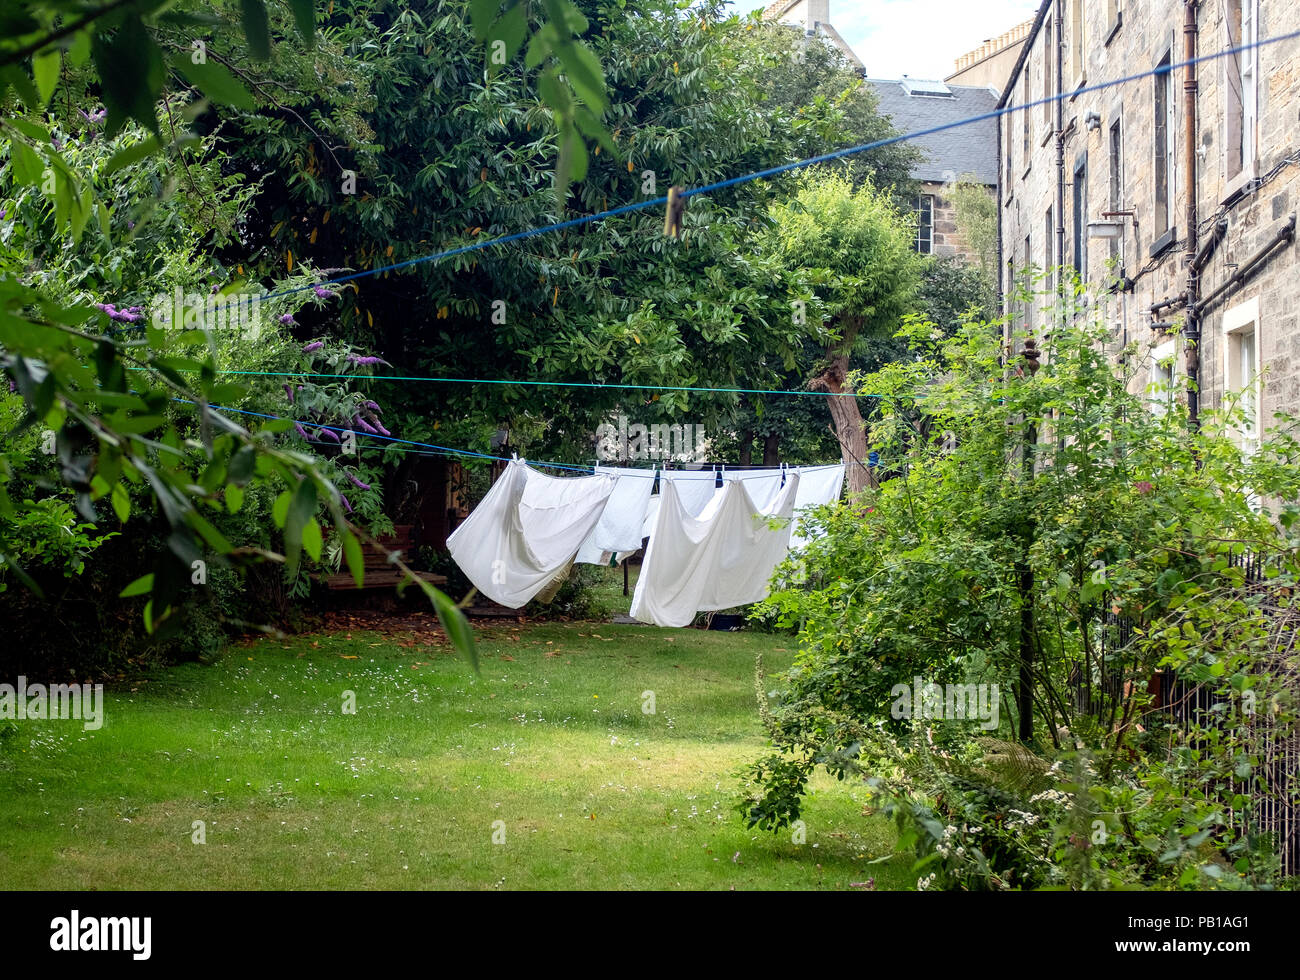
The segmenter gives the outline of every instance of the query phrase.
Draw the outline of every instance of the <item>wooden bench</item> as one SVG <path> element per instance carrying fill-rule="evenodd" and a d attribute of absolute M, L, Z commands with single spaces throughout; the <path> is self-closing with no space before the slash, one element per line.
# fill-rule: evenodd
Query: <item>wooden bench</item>
<path fill-rule="evenodd" d="M 352 574 L 345 566 L 339 573 L 321 577 L 324 584 L 332 591 L 356 592 L 386 589 L 392 589 L 406 576 L 399 568 L 388 560 L 388 552 L 399 551 L 403 560 L 409 563 L 415 547 L 414 525 L 394 525 L 394 535 L 379 539 L 377 543 L 363 544 L 363 564 L 364 570 L 363 585 L 358 589 Z M 446 585 L 446 576 L 429 572 L 415 571 L 416 575 L 424 581 L 437 586 Z"/>

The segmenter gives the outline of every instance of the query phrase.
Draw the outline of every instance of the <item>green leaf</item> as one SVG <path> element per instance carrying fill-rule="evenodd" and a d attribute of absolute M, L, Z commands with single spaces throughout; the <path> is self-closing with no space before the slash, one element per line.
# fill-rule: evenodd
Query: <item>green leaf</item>
<path fill-rule="evenodd" d="M 19 183 L 31 186 L 37 186 L 41 183 L 44 170 L 44 165 L 39 155 L 19 139 L 11 139 L 10 146 L 14 177 Z"/>
<path fill-rule="evenodd" d="M 104 172 L 106 176 L 137 162 L 159 151 L 160 147 L 159 141 L 155 137 L 151 136 L 146 139 L 116 152 L 107 163 Z"/>
<path fill-rule="evenodd" d="M 355 535 L 349 530 L 343 530 L 342 537 L 344 556 L 349 569 L 358 588 L 363 585 L 364 571 L 364 560 L 361 547 Z"/>
<path fill-rule="evenodd" d="M 58 82 L 61 64 L 61 52 L 55 47 L 33 56 L 33 72 L 42 107 L 48 104 Z"/>
<path fill-rule="evenodd" d="M 273 520 L 277 528 L 283 529 L 286 523 L 289 505 L 291 498 L 291 492 L 286 490 L 277 496 L 272 508 L 272 514 Z"/>
<path fill-rule="evenodd" d="M 287 572 L 292 575 L 297 570 L 303 543 L 304 529 L 313 516 L 317 507 L 317 492 L 315 482 L 309 477 L 304 476 L 292 492 L 284 527 L 286 567 Z"/>
<path fill-rule="evenodd" d="M 42 106 L 37 88 L 20 65 L 14 64 L 4 71 L 3 76 L 13 87 L 28 109 L 39 110 Z"/>
<path fill-rule="evenodd" d="M 119 597 L 124 598 L 147 594 L 152 590 L 154 581 L 154 573 L 148 573 L 129 584 L 119 593 Z"/>
<path fill-rule="evenodd" d="M 600 112 L 604 112 L 607 107 L 606 89 L 602 71 L 599 61 L 593 52 L 582 43 L 562 45 L 555 54 L 562 65 L 569 83 L 573 90 L 587 105 Z"/>
<path fill-rule="evenodd" d="M 264 61 L 270 58 L 270 44 L 268 18 L 263 0 L 241 0 L 242 21 L 250 52 L 254 59 Z"/>
<path fill-rule="evenodd" d="M 448 637 L 459 652 L 467 658 L 476 674 L 480 673 L 478 654 L 472 630 L 464 614 L 449 597 L 421 578 L 417 577 L 417 582 L 431 602 Z"/>
<path fill-rule="evenodd" d="M 179 71 L 196 87 L 213 101 L 249 111 L 256 110 L 256 103 L 253 97 L 238 79 L 224 65 L 212 60 L 201 64 L 194 64 L 189 57 L 182 54 L 172 58 L 172 66 Z"/>
<path fill-rule="evenodd" d="M 241 508 L 244 500 L 244 490 L 240 487 L 234 484 L 227 486 L 225 493 L 225 499 L 227 507 L 229 513 L 233 514 L 238 512 Z"/>
<path fill-rule="evenodd" d="M 314 48 L 316 24 L 314 6 L 314 0 L 290 0 L 292 6 L 296 24 L 300 34 L 310 49 Z"/>
<path fill-rule="evenodd" d="M 470 0 L 470 11 L 471 21 L 477 40 L 482 41 L 487 39 L 489 30 L 496 20 L 496 15 L 501 6 L 501 0 Z"/>
<path fill-rule="evenodd" d="M 120 522 L 125 523 L 130 518 L 131 506 L 129 494 L 124 485 L 120 482 L 114 484 L 111 491 L 110 500 L 113 509 Z"/>
<path fill-rule="evenodd" d="M 318 521 L 313 516 L 304 526 L 302 532 L 302 547 L 313 560 L 319 561 L 323 544 L 321 530 Z"/>
<path fill-rule="evenodd" d="M 110 138 L 121 131 L 128 121 L 134 119 L 157 137 L 160 133 L 155 111 L 164 81 L 164 67 L 161 53 L 139 16 L 130 15 L 111 36 L 97 32 L 92 43 L 93 57 L 101 88 L 101 94 L 108 113 L 104 134 Z"/>

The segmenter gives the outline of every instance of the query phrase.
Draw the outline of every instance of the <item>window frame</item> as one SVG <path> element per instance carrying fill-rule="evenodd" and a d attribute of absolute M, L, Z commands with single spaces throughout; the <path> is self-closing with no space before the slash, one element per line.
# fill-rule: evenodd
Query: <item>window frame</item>
<path fill-rule="evenodd" d="M 1248 427 L 1236 429 L 1235 436 L 1242 449 L 1249 455 L 1257 451 L 1259 447 L 1262 418 L 1263 392 L 1263 365 L 1260 320 L 1260 305 L 1259 296 L 1224 311 L 1222 321 L 1223 353 L 1223 394 L 1226 399 L 1233 393 L 1246 391 L 1241 379 L 1241 340 L 1249 334 L 1253 346 L 1252 367 L 1253 373 L 1249 383 L 1253 412 L 1253 422 Z"/>
<path fill-rule="evenodd" d="M 1147 390 L 1148 400 L 1152 413 L 1159 417 L 1163 417 L 1173 408 L 1177 400 L 1179 375 L 1178 368 L 1178 338 L 1174 336 L 1153 347 L 1150 375 Z M 1167 388 L 1163 391 L 1153 393 L 1152 388 L 1167 381 Z M 1166 376 L 1163 363 L 1167 361 L 1169 365 Z"/>
<path fill-rule="evenodd" d="M 1173 61 L 1173 43 L 1171 38 L 1164 46 L 1155 64 L 1157 71 L 1153 76 L 1155 87 L 1152 100 L 1153 122 L 1152 130 L 1153 136 L 1152 152 L 1153 170 L 1152 218 L 1154 239 L 1151 249 L 1152 256 L 1157 255 L 1172 243 L 1176 237 L 1176 224 L 1174 218 L 1176 203 L 1175 145 L 1177 133 L 1176 125 Z M 1159 108 L 1162 93 L 1164 102 L 1163 129 L 1161 125 Z M 1160 200 L 1161 183 L 1160 179 L 1162 172 L 1164 177 L 1164 202 Z M 1163 66 L 1168 66 L 1164 72 L 1158 71 Z M 1163 203 L 1164 214 L 1159 213 Z"/>
<path fill-rule="evenodd" d="M 916 202 L 917 224 L 917 231 L 914 243 L 914 248 L 919 254 L 928 255 L 934 254 L 934 206 L 935 194 L 918 193 Z M 922 241 L 921 232 L 923 227 L 927 228 L 926 248 L 923 252 L 921 248 Z M 929 221 L 923 224 L 922 216 L 926 208 L 922 206 L 924 202 L 928 202 Z"/>

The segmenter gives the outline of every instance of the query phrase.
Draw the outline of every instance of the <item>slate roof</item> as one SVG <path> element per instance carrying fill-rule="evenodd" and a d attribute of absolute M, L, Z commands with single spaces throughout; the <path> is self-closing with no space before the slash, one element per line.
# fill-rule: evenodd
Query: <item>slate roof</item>
<path fill-rule="evenodd" d="M 983 184 L 995 186 L 998 179 L 997 140 L 997 119 L 987 119 L 979 122 L 948 129 L 908 141 L 912 145 L 920 147 L 925 155 L 925 160 L 913 168 L 911 175 L 917 180 L 943 182 L 952 174 L 959 178 L 971 173 Z M 952 97 L 909 95 L 904 87 L 909 79 L 897 80 L 866 79 L 878 95 L 880 112 L 890 117 L 895 128 L 902 133 L 913 132 L 995 111 L 1000 95 L 988 87 L 947 85 Z"/>

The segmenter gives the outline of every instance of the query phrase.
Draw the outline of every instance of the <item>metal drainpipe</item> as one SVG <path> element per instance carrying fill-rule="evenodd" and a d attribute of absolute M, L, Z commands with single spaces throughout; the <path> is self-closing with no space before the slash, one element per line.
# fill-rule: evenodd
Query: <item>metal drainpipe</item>
<path fill-rule="evenodd" d="M 1056 234 L 1056 259 L 1058 268 L 1055 274 L 1058 298 L 1063 294 L 1063 285 L 1059 267 L 1065 264 L 1065 167 L 1064 124 L 1063 35 L 1063 0 L 1056 0 L 1054 5 L 1055 59 L 1056 98 L 1055 115 L 1057 171 L 1056 208 L 1057 223 Z"/>
<path fill-rule="evenodd" d="M 1186 64 L 1184 86 L 1185 139 L 1184 144 L 1186 195 L 1186 219 L 1185 249 L 1187 268 L 1186 311 L 1183 331 L 1186 344 L 1186 367 L 1189 378 L 1188 403 L 1189 424 L 1195 431 L 1199 426 L 1200 345 L 1199 276 L 1197 265 L 1196 107 L 1198 86 L 1195 62 L 1198 30 L 1196 16 L 1197 0 L 1184 0 L 1184 60 Z"/>

